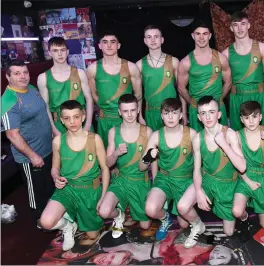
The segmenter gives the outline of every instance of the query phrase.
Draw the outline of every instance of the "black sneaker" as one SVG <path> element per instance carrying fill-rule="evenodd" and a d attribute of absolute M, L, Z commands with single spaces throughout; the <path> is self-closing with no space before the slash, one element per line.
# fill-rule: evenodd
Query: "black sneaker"
<path fill-rule="evenodd" d="M 252 227 L 249 221 L 249 219 L 244 220 L 246 221 L 240 221 L 238 227 L 237 231 L 239 238 L 239 239 L 241 243 L 245 243 L 249 241 L 250 237 L 250 235 L 251 227 Z"/>

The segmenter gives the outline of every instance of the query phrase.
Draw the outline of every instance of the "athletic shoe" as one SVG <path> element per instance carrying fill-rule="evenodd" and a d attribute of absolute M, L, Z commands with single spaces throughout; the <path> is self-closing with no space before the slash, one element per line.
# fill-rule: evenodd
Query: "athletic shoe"
<path fill-rule="evenodd" d="M 124 229 L 123 225 L 125 218 L 125 213 L 123 213 L 120 209 L 116 209 L 119 211 L 119 215 L 116 217 L 114 219 L 112 226 L 112 237 L 115 238 L 119 238 L 123 233 L 123 227 Z"/>
<path fill-rule="evenodd" d="M 62 249 L 65 251 L 69 250 L 74 246 L 75 242 L 74 237 L 77 230 L 77 225 L 74 221 L 74 223 L 70 223 L 68 220 L 66 225 L 62 230 L 63 238 L 63 242 Z"/>
<path fill-rule="evenodd" d="M 245 221 L 241 221 L 241 219 L 238 226 L 238 230 L 237 230 L 239 237 L 239 239 L 241 243 L 245 243 L 249 241 L 250 235 L 251 226 L 248 217 Z"/>
<path fill-rule="evenodd" d="M 161 241 L 161 240 L 165 239 L 166 236 L 168 232 L 169 227 L 172 225 L 172 220 L 168 212 L 166 212 L 166 215 L 164 219 L 161 219 L 161 224 L 157 232 L 156 233 L 156 239 L 157 241 Z"/>
<path fill-rule="evenodd" d="M 201 234 L 205 232 L 205 224 L 201 221 L 198 222 L 198 223 L 194 225 L 190 225 L 191 229 L 191 231 L 188 237 L 185 241 L 184 246 L 186 248 L 190 248 L 194 247 L 197 243 L 198 239 Z"/>

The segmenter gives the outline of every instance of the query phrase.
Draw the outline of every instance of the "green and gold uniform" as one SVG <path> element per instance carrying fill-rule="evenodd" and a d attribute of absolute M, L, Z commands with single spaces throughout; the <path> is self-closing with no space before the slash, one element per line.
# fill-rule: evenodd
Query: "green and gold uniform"
<path fill-rule="evenodd" d="M 219 102 L 220 108 L 222 115 L 219 122 L 224 125 L 227 125 L 228 121 L 227 120 L 226 108 L 221 98 L 223 93 L 222 86 L 222 68 L 221 63 L 219 57 L 218 51 L 212 49 L 212 62 L 206 65 L 201 65 L 197 63 L 193 52 L 190 53 L 189 56 L 191 64 L 189 72 L 189 93 L 192 98 L 192 102 L 189 108 L 189 118 L 190 126 L 198 132 L 200 132 L 203 128 L 202 123 L 198 120 L 197 113 L 197 103 L 200 98 L 207 95 L 213 96 L 215 100 Z"/>
<path fill-rule="evenodd" d="M 240 105 L 247 101 L 257 101 L 261 104 L 262 108 L 262 114 L 264 114 L 264 100 L 263 77 L 263 64 L 258 42 L 253 40 L 251 52 L 245 55 L 240 55 L 236 52 L 233 43 L 229 48 L 229 63 L 231 68 L 232 74 L 232 87 L 230 97 L 230 125 L 234 130 L 238 130 L 242 128 L 242 124 L 240 120 Z M 264 118 L 261 123 L 264 125 Z"/>
<path fill-rule="evenodd" d="M 150 66 L 147 60 L 147 57 L 142 58 L 142 78 L 144 89 L 144 97 L 146 101 L 146 110 L 145 114 L 146 124 L 154 131 L 158 130 L 163 126 L 163 122 L 161 116 L 161 112 L 160 108 L 163 101 L 168 98 L 175 98 L 177 95 L 176 90 L 174 86 L 175 79 L 173 66 L 172 61 L 172 56 L 166 54 L 166 58 L 163 66 L 158 68 L 154 68 Z"/>
<path fill-rule="evenodd" d="M 64 82 L 57 81 L 54 77 L 50 69 L 45 72 L 46 73 L 47 87 L 49 95 L 49 107 L 54 119 L 54 123 L 56 127 L 61 133 L 65 133 L 67 130 L 65 126 L 62 123 L 60 119 L 60 105 L 64 102 L 70 100 L 76 100 L 83 106 L 84 111 L 86 108 L 85 98 L 81 86 L 81 81 L 78 73 L 78 69 L 75 67 L 71 67 L 71 71 L 70 78 Z"/>
<path fill-rule="evenodd" d="M 236 189 L 236 193 L 240 193 L 244 195 L 248 198 L 248 205 L 254 209 L 255 213 L 264 214 L 264 140 L 260 140 L 260 144 L 259 148 L 255 151 L 251 150 L 247 143 L 247 141 L 245 133 L 245 129 L 240 129 L 242 130 L 238 131 L 240 138 L 243 153 L 247 163 L 247 167 L 246 174 L 248 178 L 255 182 L 259 182 L 262 186 L 253 191 L 241 177 L 238 182 L 238 185 Z M 261 126 L 260 129 L 262 131 L 264 130 L 264 126 Z"/>
<path fill-rule="evenodd" d="M 166 194 L 167 202 L 174 200 L 173 208 L 172 213 L 178 216 L 177 204 L 180 199 L 184 193 L 193 181 L 193 166 L 194 162 L 193 157 L 192 143 L 190 133 L 190 128 L 184 125 L 183 130 L 183 134 L 181 142 L 176 148 L 169 148 L 166 141 L 165 136 L 165 126 L 159 130 L 159 158 L 158 162 L 159 170 L 156 177 L 155 177 L 153 186 L 162 190 Z"/>
<path fill-rule="evenodd" d="M 132 94 L 132 88 L 131 77 L 128 66 L 128 61 L 122 59 L 120 73 L 113 75 L 107 73 L 104 69 L 102 60 L 97 60 L 97 68 L 95 80 L 96 82 L 96 88 L 98 96 L 98 105 L 100 109 L 100 113 L 98 121 L 98 125 L 97 130 L 103 141 L 106 149 L 108 145 L 108 132 L 111 128 L 121 124 L 122 121 L 119 115 L 118 110 L 118 103 L 119 97 L 125 94 Z"/>
<path fill-rule="evenodd" d="M 147 171 L 143 172 L 140 171 L 138 165 L 143 153 L 146 148 L 147 144 L 147 127 L 140 124 L 140 131 L 139 136 L 136 142 L 130 143 L 124 141 L 121 134 L 120 127 L 122 126 L 115 127 L 115 146 L 117 149 L 119 144 L 126 143 L 127 145 L 127 153 L 119 157 L 116 162 L 116 166 L 115 173 L 112 178 L 108 191 L 113 192 L 118 199 L 121 210 L 124 211 L 129 204 L 130 208 L 130 212 L 133 220 L 138 221 L 148 221 L 148 218 L 145 213 L 145 207 L 146 199 L 150 189 L 150 181 L 148 176 Z"/>
<path fill-rule="evenodd" d="M 51 199 L 60 202 L 65 207 L 66 211 L 72 220 L 77 220 L 78 227 L 80 231 L 98 231 L 103 225 L 103 221 L 100 216 L 97 215 L 96 206 L 101 197 L 102 191 L 100 183 L 100 170 L 98 160 L 96 155 L 95 138 L 95 134 L 91 132 L 88 132 L 86 146 L 80 151 L 74 151 L 68 146 L 67 139 L 67 132 L 61 136 L 60 153 L 61 164 L 60 175 L 68 180 L 65 187 L 61 189 L 56 189 Z"/>
<path fill-rule="evenodd" d="M 237 178 L 238 174 L 235 168 L 228 158 L 219 146 L 215 151 L 208 150 L 207 145 L 205 141 L 205 132 L 204 130 L 200 132 L 200 151 L 202 158 L 202 167 L 201 171 L 202 177 L 202 187 L 204 191 L 212 203 L 212 209 L 214 214 L 223 220 L 227 220 L 231 221 L 235 220 L 235 219 L 232 213 L 233 200 L 236 187 L 237 183 Z M 222 131 L 226 136 L 227 127 L 223 126 Z"/>

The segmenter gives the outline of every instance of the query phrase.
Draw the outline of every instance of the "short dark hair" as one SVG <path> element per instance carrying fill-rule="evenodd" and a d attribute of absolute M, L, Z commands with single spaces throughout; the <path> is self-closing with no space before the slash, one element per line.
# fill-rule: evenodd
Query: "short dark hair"
<path fill-rule="evenodd" d="M 209 24 L 202 20 L 197 20 L 195 21 L 194 22 L 192 28 L 192 32 L 194 32 L 197 28 L 201 27 L 202 28 L 207 28 L 211 34 L 212 32 L 212 28 Z"/>
<path fill-rule="evenodd" d="M 13 66 L 19 66 L 23 67 L 21 66 L 26 66 L 25 62 L 22 60 L 14 60 L 12 61 L 7 65 L 5 71 L 6 69 L 6 73 L 9 77 L 11 73 L 11 69 L 9 69 Z"/>
<path fill-rule="evenodd" d="M 156 29 L 160 31 L 162 37 L 163 35 L 163 34 L 162 30 L 159 26 L 151 24 L 151 25 L 146 26 L 144 29 L 144 37 L 147 30 L 149 30 Z"/>
<path fill-rule="evenodd" d="M 68 48 L 67 44 L 64 38 L 62 37 L 53 37 L 49 39 L 48 44 L 48 50 L 50 50 L 50 47 L 53 46 L 65 46 L 68 50 Z"/>
<path fill-rule="evenodd" d="M 118 34 L 113 30 L 108 29 L 106 30 L 105 30 L 99 34 L 99 42 L 106 36 L 114 36 L 118 41 L 119 43 L 120 41 Z"/>
<path fill-rule="evenodd" d="M 119 107 L 122 103 L 137 103 L 138 105 L 138 101 L 137 98 L 132 94 L 125 94 L 123 95 L 119 98 L 118 103 Z"/>
<path fill-rule="evenodd" d="M 69 110 L 78 109 L 83 110 L 83 107 L 82 106 L 78 101 L 74 100 L 70 100 L 63 102 L 60 106 L 60 112 L 62 112 L 64 110 Z"/>
<path fill-rule="evenodd" d="M 218 110 L 219 109 L 219 105 L 218 101 L 214 99 L 214 97 L 210 95 L 207 95 L 202 97 L 198 100 L 197 104 L 198 108 L 200 106 L 206 105 L 210 103 L 212 101 L 216 102 L 218 106 Z"/>
<path fill-rule="evenodd" d="M 231 22 L 239 22 L 243 20 L 244 19 L 248 19 L 248 16 L 245 12 L 239 11 L 235 12 L 231 17 Z"/>
<path fill-rule="evenodd" d="M 179 110 L 179 108 L 181 112 L 182 110 L 182 104 L 180 100 L 178 99 L 180 98 L 168 98 L 164 100 L 161 105 L 161 113 L 163 110 L 168 112 L 173 111 Z"/>
<path fill-rule="evenodd" d="M 261 115 L 261 106 L 259 102 L 255 101 L 247 101 L 243 103 L 240 106 L 240 116 L 248 116 L 252 114 L 256 114 L 260 113 Z"/>

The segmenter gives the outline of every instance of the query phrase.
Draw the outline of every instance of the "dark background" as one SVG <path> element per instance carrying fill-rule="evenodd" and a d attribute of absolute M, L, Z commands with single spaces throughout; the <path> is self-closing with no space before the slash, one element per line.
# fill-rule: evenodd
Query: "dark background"
<path fill-rule="evenodd" d="M 33 17 L 34 21 L 38 22 L 38 10 L 47 9 L 71 7 L 90 7 L 92 22 L 94 26 L 94 35 L 97 41 L 99 33 L 106 29 L 112 29 L 118 34 L 121 43 L 120 56 L 129 60 L 135 62 L 147 54 L 147 49 L 143 42 L 143 28 L 149 24 L 156 24 L 162 28 L 165 41 L 163 45 L 163 51 L 181 59 L 189 53 L 194 48 L 194 44 L 190 35 L 192 25 L 185 27 L 179 27 L 170 22 L 171 19 L 185 18 L 201 18 L 211 24 L 210 6 L 209 1 L 189 0 L 178 0 L 172 1 L 162 0 L 158 1 L 148 0 L 143 1 L 123 0 L 114 0 L 110 1 L 102 0 L 70 0 L 66 1 L 60 0 L 50 0 L 42 1 L 38 0 L 32 1 L 32 7 L 28 9 L 24 8 L 23 1 L 7 0 L 2 0 L 2 14 L 29 16 Z M 217 0 L 212 2 L 217 4 L 227 12 L 231 14 L 246 7 L 251 1 L 233 1 Z M 44 60 L 44 58 L 41 46 L 41 42 L 39 42 L 40 58 Z M 37 36 L 40 36 L 37 23 L 35 23 L 35 31 Z M 211 45 L 214 49 L 214 38 L 211 38 Z M 97 48 L 97 56 L 100 57 L 100 52 Z"/>

